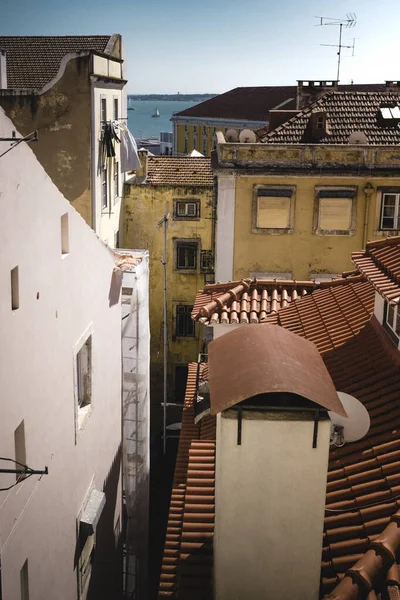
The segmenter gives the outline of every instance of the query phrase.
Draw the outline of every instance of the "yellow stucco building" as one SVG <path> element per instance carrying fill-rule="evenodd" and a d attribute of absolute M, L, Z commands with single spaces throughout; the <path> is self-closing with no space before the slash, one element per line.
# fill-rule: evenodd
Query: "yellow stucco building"
<path fill-rule="evenodd" d="M 400 233 L 400 137 L 399 120 L 400 89 L 397 82 L 387 82 L 387 92 L 329 92 L 295 115 L 289 114 L 289 120 L 263 136 L 260 143 L 248 144 L 227 143 L 222 133 L 217 135 L 218 140 L 215 172 L 218 180 L 216 252 L 216 281 L 226 281 L 249 277 L 269 279 L 323 280 L 353 268 L 349 258 L 352 252 L 365 246 L 367 240 Z M 282 113 L 277 120 L 282 122 Z"/>
<path fill-rule="evenodd" d="M 204 286 L 205 280 L 213 281 L 213 264 L 212 260 L 214 199 L 213 178 L 210 159 L 185 157 L 149 156 L 147 151 L 139 151 L 142 167 L 131 180 L 126 183 L 123 203 L 122 244 L 124 248 L 148 248 L 150 255 L 150 286 L 149 299 L 151 342 L 151 391 L 152 425 L 154 433 L 159 429 L 161 422 L 161 403 L 163 399 L 163 302 L 164 276 L 163 258 L 164 250 L 164 214 L 168 213 L 167 232 L 167 316 L 168 338 L 167 354 L 168 364 L 168 401 L 182 403 L 185 389 L 188 362 L 196 360 L 202 344 L 198 325 L 191 320 L 191 313 L 197 290 Z M 181 409 L 168 409 L 168 422 L 181 421 Z"/>

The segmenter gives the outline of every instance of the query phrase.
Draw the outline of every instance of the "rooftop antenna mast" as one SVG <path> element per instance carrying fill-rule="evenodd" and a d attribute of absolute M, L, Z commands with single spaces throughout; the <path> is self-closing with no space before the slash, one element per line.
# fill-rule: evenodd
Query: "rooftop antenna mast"
<path fill-rule="evenodd" d="M 342 31 L 343 27 L 347 28 L 351 28 L 355 26 L 357 22 L 357 18 L 355 13 L 347 13 L 346 18 L 344 19 L 331 18 L 319 16 L 315 17 L 320 21 L 316 26 L 323 26 L 327 25 L 332 26 L 339 26 L 339 44 L 319 44 L 322 46 L 327 46 L 339 48 L 337 53 L 338 57 L 337 72 L 337 81 L 339 81 L 340 66 L 341 58 L 341 54 L 342 48 L 347 48 L 352 49 L 352 56 L 354 56 L 355 38 L 353 38 L 353 43 L 351 46 L 342 44 Z"/>

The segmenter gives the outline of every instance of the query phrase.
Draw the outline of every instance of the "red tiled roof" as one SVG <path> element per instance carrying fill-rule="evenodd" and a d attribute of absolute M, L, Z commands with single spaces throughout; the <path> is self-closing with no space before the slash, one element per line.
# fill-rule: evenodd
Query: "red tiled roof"
<path fill-rule="evenodd" d="M 255 280 L 246 279 L 225 283 L 209 284 L 197 293 L 192 313 L 192 319 L 208 325 L 223 323 L 237 324 L 242 323 L 257 323 L 263 321 L 270 315 L 289 305 L 296 300 L 309 294 L 316 290 L 348 283 L 348 279 L 338 278 L 334 280 L 322 282 L 286 280 Z M 363 277 L 359 275 L 351 278 L 354 283 Z"/>
<path fill-rule="evenodd" d="M 181 117 L 215 118 L 222 120 L 236 120 L 262 121 L 269 122 L 269 111 L 279 107 L 286 110 L 292 110 L 296 108 L 297 86 L 260 86 L 258 87 L 238 87 L 175 114 L 174 116 Z M 357 84 L 352 86 L 339 86 L 340 91 L 349 89 L 355 91 L 360 90 L 385 91 L 385 84 Z"/>
<path fill-rule="evenodd" d="M 177 185 L 200 186 L 205 186 L 209 187 L 213 186 L 214 176 L 211 167 L 211 159 L 206 157 L 185 157 L 163 156 L 149 156 L 147 160 L 148 162 L 148 171 L 145 183 L 153 185 Z"/>
<path fill-rule="evenodd" d="M 0 36 L 0 48 L 6 50 L 7 78 L 7 84 L 9 89 L 27 89 L 38 90 L 42 88 L 57 75 L 62 58 L 68 53 L 89 50 L 105 53 L 111 36 L 98 36 Z"/>
<path fill-rule="evenodd" d="M 352 260 L 361 273 L 365 274 L 376 290 L 389 301 L 399 302 L 400 298 L 400 236 L 396 236 L 377 241 L 367 242 L 365 251 L 352 253 Z"/>
<path fill-rule="evenodd" d="M 378 594 L 384 591 L 382 598 L 397 598 L 399 591 L 399 574 L 397 565 L 389 569 L 400 546 L 400 519 L 396 514 L 400 507 L 400 442 L 400 409 L 398 401 L 400 390 L 400 356 L 382 328 L 371 315 L 374 302 L 374 290 L 368 281 L 352 282 L 350 278 L 345 285 L 320 289 L 281 310 L 275 318 L 280 325 L 312 341 L 317 345 L 337 389 L 356 396 L 367 407 L 371 420 L 370 430 L 362 440 L 331 450 L 327 485 L 326 512 L 321 575 L 321 597 L 330 592 L 329 598 L 341 600 L 363 600 L 377 597 L 368 594 L 372 585 Z M 193 428 L 192 398 L 194 394 L 194 370 L 187 397 L 186 406 L 189 427 Z M 213 509 L 203 503 L 196 518 L 200 524 Z M 212 598 L 211 594 L 181 596 L 175 584 L 173 598 Z M 215 429 L 209 432 L 209 443 L 215 443 Z M 208 571 L 202 574 L 211 586 L 211 576 Z M 180 566 L 177 562 L 175 574 L 180 574 Z M 181 429 L 186 440 L 186 424 Z M 183 473 L 182 486 L 188 480 Z M 204 478 L 207 472 L 200 469 Z M 212 489 L 212 480 L 207 485 Z M 160 597 L 164 596 L 160 587 Z"/>
<path fill-rule="evenodd" d="M 215 437 L 215 418 L 206 416 L 199 424 L 195 426 L 193 402 L 196 388 L 197 364 L 191 362 L 189 366 L 180 437 L 170 504 L 170 508 L 161 571 L 159 590 L 159 598 L 200 600 L 204 598 L 211 598 L 212 564 L 212 540 L 214 524 Z"/>
<path fill-rule="evenodd" d="M 329 132 L 317 142 L 323 144 L 348 144 L 350 134 L 356 131 L 361 131 L 366 135 L 369 145 L 398 145 L 400 141 L 400 126 L 384 127 L 378 123 L 377 117 L 380 106 L 389 104 L 395 106 L 400 105 L 400 92 L 387 92 L 353 91 L 345 92 L 338 91 L 327 93 L 318 100 L 309 105 L 285 123 L 260 138 L 263 143 L 301 144 L 306 143 L 316 143 L 309 126 L 312 113 L 316 111 L 325 111 Z"/>

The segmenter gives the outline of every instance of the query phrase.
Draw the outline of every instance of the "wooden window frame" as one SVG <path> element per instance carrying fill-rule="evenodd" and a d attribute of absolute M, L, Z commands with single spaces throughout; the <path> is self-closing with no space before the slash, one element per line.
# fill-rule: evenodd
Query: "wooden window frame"
<path fill-rule="evenodd" d="M 198 272 L 199 261 L 200 243 L 200 239 L 174 239 L 174 270 L 181 273 L 192 274 L 190 273 L 197 274 Z M 193 247 L 194 253 L 195 263 L 193 267 L 183 266 L 179 266 L 179 248 L 183 246 Z"/>
<path fill-rule="evenodd" d="M 173 199 L 173 219 L 176 220 L 186 221 L 189 220 L 191 221 L 200 219 L 200 200 L 196 199 L 181 198 Z M 194 204 L 196 208 L 194 215 L 187 215 L 189 214 L 182 215 L 178 214 L 180 204 L 188 205 L 189 204 Z"/>
<path fill-rule="evenodd" d="M 196 337 L 196 331 L 195 322 L 191 318 L 191 314 L 193 309 L 193 305 L 180 304 L 176 304 L 175 309 L 175 334 L 176 338 L 189 337 Z"/>

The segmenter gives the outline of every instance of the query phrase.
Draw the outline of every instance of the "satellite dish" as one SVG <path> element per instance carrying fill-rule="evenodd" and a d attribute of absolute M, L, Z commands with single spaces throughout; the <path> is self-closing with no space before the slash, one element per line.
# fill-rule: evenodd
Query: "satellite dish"
<path fill-rule="evenodd" d="M 348 144 L 357 145 L 367 145 L 368 143 L 368 139 L 365 133 L 364 133 L 360 131 L 355 131 L 350 134 L 348 141 Z"/>
<path fill-rule="evenodd" d="M 332 431 L 331 440 L 335 446 L 341 446 L 345 443 L 353 442 L 362 438 L 368 433 L 370 426 L 370 419 L 368 411 L 362 403 L 353 396 L 343 392 L 338 392 L 339 398 L 347 414 L 347 418 L 330 411 L 328 413 L 332 423 Z"/>
<path fill-rule="evenodd" d="M 239 138 L 237 131 L 234 129 L 228 129 L 225 134 L 225 138 L 227 142 L 238 142 Z"/>
<path fill-rule="evenodd" d="M 239 139 L 240 143 L 255 143 L 257 139 L 255 133 L 250 129 L 245 129 L 240 132 Z"/>

